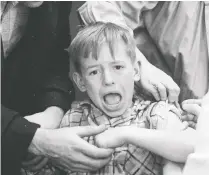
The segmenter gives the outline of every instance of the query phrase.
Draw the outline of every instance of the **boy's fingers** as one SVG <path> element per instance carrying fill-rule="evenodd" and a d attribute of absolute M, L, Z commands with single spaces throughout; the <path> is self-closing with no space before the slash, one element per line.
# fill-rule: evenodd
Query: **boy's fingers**
<path fill-rule="evenodd" d="M 87 146 L 81 150 L 84 154 L 95 159 L 98 159 L 110 157 L 113 152 L 113 149 L 97 148 L 99 147 L 93 146 L 95 145 L 87 144 L 89 145 L 85 145 Z"/>
<path fill-rule="evenodd" d="M 79 140 L 79 146 L 80 144 L 79 148 L 81 153 L 82 153 L 88 157 L 94 158 L 97 159 L 106 158 L 110 156 L 112 156 L 110 155 L 114 152 L 113 151 L 112 149 L 99 148 L 89 143 L 82 139 Z"/>

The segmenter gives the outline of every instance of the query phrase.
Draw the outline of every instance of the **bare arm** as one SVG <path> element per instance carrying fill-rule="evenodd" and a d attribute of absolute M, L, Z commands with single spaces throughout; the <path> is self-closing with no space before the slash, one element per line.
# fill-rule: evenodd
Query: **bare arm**
<path fill-rule="evenodd" d="M 169 160 L 179 162 L 185 162 L 188 155 L 194 151 L 194 144 L 196 136 L 196 132 L 189 128 L 186 130 L 182 130 L 183 125 L 178 117 L 174 113 L 169 111 L 163 114 L 167 120 L 165 125 L 158 121 L 157 124 L 158 124 L 157 129 L 159 130 L 155 130 L 140 128 L 136 126 L 129 126 L 113 128 L 101 133 L 97 140 L 101 147 L 117 147 L 122 145 L 125 143 L 129 143 L 137 146 L 142 147 L 159 155 Z"/>

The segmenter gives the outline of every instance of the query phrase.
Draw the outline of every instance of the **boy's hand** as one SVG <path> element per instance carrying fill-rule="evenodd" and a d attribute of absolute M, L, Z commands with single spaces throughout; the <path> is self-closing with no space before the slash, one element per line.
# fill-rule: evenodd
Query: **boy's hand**
<path fill-rule="evenodd" d="M 196 127 L 198 117 L 201 111 L 201 107 L 202 99 L 189 99 L 182 102 L 182 107 L 185 112 L 182 117 L 182 120 L 187 122 L 189 126 L 195 129 Z"/>
<path fill-rule="evenodd" d="M 122 146 L 124 143 L 125 145 L 125 140 L 121 131 L 123 130 L 123 127 L 118 127 L 114 128 L 110 128 L 99 134 L 100 135 L 95 136 L 95 141 L 97 146 L 98 144 L 98 147 L 105 148 L 114 148 Z"/>
<path fill-rule="evenodd" d="M 121 146 L 125 143 L 125 138 L 124 140 L 123 135 L 121 131 L 122 131 L 124 127 L 118 127 L 114 128 L 110 128 L 99 134 L 95 136 L 95 141 L 97 146 L 101 148 L 115 148 Z M 88 121 L 91 126 L 97 126 L 92 120 L 89 116 Z"/>

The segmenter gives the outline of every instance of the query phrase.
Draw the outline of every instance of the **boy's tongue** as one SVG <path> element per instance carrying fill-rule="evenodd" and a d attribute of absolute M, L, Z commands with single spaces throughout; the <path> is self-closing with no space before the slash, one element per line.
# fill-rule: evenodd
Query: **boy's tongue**
<path fill-rule="evenodd" d="M 118 104 L 120 102 L 121 98 L 121 96 L 119 94 L 115 93 L 111 93 L 104 96 L 104 98 L 105 103 L 109 104 L 107 105 L 111 105 Z"/>

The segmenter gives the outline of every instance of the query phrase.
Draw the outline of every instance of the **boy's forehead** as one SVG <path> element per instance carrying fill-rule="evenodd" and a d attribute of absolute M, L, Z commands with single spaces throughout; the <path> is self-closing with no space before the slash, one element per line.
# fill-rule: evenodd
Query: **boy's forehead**
<path fill-rule="evenodd" d="M 86 68 L 91 67 L 96 65 L 107 64 L 115 63 L 120 62 L 126 62 L 131 61 L 130 57 L 126 54 L 120 54 L 120 56 L 117 55 L 119 54 L 113 55 L 107 53 L 105 54 L 98 54 L 98 57 L 96 58 L 91 55 L 90 55 L 86 58 L 81 58 L 80 65 L 81 63 L 81 67 Z"/>
<path fill-rule="evenodd" d="M 109 43 L 104 43 L 97 47 L 97 50 L 91 50 L 86 58 L 81 58 L 81 62 L 86 63 L 86 62 L 90 64 L 93 63 L 104 61 L 107 62 L 107 61 L 110 62 L 123 61 L 129 59 L 130 59 L 130 57 L 127 51 L 127 47 L 124 43 L 120 42 L 116 43 L 118 44 L 110 45 L 107 44 Z"/>

